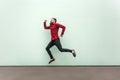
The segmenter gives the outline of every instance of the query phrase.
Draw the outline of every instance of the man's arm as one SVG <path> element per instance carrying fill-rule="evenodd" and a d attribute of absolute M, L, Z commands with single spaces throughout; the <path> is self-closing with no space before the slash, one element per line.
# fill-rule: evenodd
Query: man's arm
<path fill-rule="evenodd" d="M 63 29 L 62 30 L 60 37 L 61 35 L 61 38 L 64 34 L 66 27 L 64 25 L 57 23 L 57 26 Z"/>
<path fill-rule="evenodd" d="M 46 25 L 47 20 L 45 20 L 44 23 L 44 29 L 51 29 L 49 28 L 51 27 Z"/>

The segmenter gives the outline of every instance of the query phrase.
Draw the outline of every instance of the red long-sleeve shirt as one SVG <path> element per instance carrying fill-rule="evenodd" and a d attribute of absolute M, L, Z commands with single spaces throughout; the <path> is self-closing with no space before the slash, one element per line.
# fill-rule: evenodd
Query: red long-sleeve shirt
<path fill-rule="evenodd" d="M 59 38 L 58 33 L 59 28 L 63 28 L 62 29 L 61 35 L 63 35 L 66 27 L 64 25 L 57 23 L 55 23 L 49 26 L 46 25 L 46 22 L 44 22 L 44 29 L 50 29 L 51 33 L 51 40 L 55 40 L 55 39 Z"/>

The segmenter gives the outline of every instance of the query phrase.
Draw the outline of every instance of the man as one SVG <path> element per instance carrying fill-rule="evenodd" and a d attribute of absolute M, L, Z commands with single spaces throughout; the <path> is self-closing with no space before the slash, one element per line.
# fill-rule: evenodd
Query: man
<path fill-rule="evenodd" d="M 69 49 L 62 48 L 62 46 L 60 42 L 60 37 L 59 39 L 58 32 L 59 28 L 62 28 L 62 31 L 60 36 L 62 37 L 66 28 L 64 25 L 57 23 L 57 19 L 56 18 L 52 18 L 50 22 L 50 26 L 47 26 L 46 24 L 47 20 L 44 21 L 44 29 L 50 29 L 51 33 L 51 40 L 47 46 L 46 49 L 50 57 L 50 59 L 49 64 L 54 61 L 55 61 L 55 59 L 52 54 L 50 50 L 51 47 L 55 45 L 59 50 L 59 51 L 64 52 L 68 52 L 72 53 L 73 56 L 76 57 L 76 54 L 74 48 L 73 50 Z"/>

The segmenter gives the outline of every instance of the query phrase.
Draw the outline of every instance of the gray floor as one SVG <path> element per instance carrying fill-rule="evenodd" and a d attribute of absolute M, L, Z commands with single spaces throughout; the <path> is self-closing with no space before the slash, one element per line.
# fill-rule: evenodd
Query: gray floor
<path fill-rule="evenodd" d="M 0 67 L 0 80 L 120 80 L 120 67 Z"/>

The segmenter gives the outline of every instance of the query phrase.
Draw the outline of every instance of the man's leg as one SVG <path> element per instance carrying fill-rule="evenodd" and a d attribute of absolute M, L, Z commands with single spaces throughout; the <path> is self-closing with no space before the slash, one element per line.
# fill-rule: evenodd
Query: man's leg
<path fill-rule="evenodd" d="M 62 48 L 62 46 L 60 42 L 60 41 L 59 37 L 56 41 L 55 39 L 55 44 L 59 50 L 59 51 L 64 52 L 71 52 L 74 57 L 76 57 L 76 55 L 75 50 L 73 50 Z"/>
<path fill-rule="evenodd" d="M 46 48 L 47 51 L 51 59 L 50 58 L 49 64 L 54 61 L 55 61 L 55 60 L 50 50 L 50 48 L 55 44 L 53 43 L 55 42 L 51 41 Z"/>
<path fill-rule="evenodd" d="M 60 50 L 58 51 L 65 52 L 71 52 L 75 58 L 76 56 L 75 50 L 68 49 L 62 48 L 62 46 L 60 42 L 60 41 L 59 37 L 56 41 L 55 39 L 55 43 L 56 47 Z"/>
<path fill-rule="evenodd" d="M 72 50 L 68 49 L 62 48 L 62 46 L 59 39 L 57 39 L 56 41 L 55 39 L 55 44 L 58 49 L 62 52 L 71 52 L 72 54 Z"/>
<path fill-rule="evenodd" d="M 49 55 L 52 60 L 53 58 L 53 56 L 50 50 L 50 48 L 54 45 L 53 41 L 50 41 L 46 48 L 46 50 Z"/>

